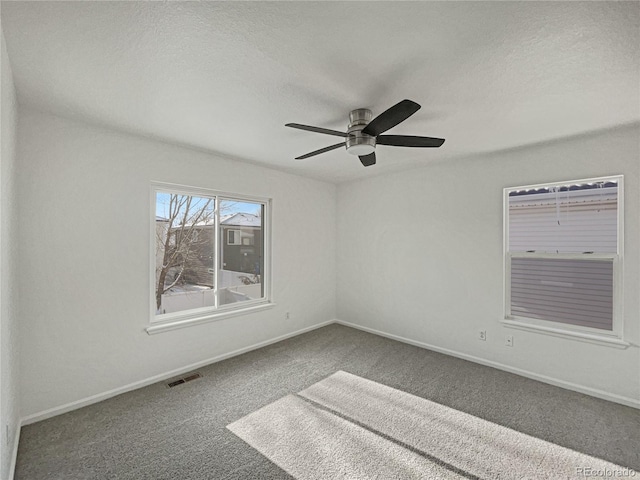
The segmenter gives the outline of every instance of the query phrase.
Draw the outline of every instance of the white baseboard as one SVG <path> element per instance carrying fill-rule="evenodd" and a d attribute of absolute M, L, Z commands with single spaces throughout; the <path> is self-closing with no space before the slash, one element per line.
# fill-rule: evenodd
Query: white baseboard
<path fill-rule="evenodd" d="M 120 387 L 72 402 L 43 411 L 21 418 L 21 425 L 28 425 L 43 420 L 102 401 L 115 396 L 165 380 L 220 361 L 249 352 L 292 337 L 335 323 L 335 320 L 330 320 L 289 333 L 230 352 L 198 362 L 151 377 Z"/>
<path fill-rule="evenodd" d="M 567 389 L 624 405 L 640 409 L 640 400 L 614 394 L 601 390 L 588 387 L 532 372 L 493 361 L 467 354 L 417 341 L 356 324 L 336 319 L 336 323 L 357 329 L 415 346 L 452 356 L 512 373 L 538 381 Z"/>
<path fill-rule="evenodd" d="M 22 422 L 19 420 L 16 426 L 16 431 L 14 437 L 14 443 L 12 451 L 11 462 L 8 476 L 8 480 L 13 480 L 14 478 L 17 460 L 18 449 L 21 429 Z"/>

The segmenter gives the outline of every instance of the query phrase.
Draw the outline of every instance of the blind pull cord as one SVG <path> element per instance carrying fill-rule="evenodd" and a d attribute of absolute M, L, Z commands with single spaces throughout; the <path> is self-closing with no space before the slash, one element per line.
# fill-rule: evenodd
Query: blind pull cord
<path fill-rule="evenodd" d="M 557 224 L 559 225 L 561 224 L 560 219 L 560 211 L 559 192 L 559 188 L 557 187 L 552 187 L 552 191 L 555 193 L 556 211 L 556 216 Z"/>

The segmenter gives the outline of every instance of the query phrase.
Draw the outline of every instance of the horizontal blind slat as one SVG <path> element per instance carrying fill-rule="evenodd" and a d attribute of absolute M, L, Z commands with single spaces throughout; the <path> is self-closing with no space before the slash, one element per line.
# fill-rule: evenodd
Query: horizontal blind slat
<path fill-rule="evenodd" d="M 599 258 L 588 256 L 584 256 L 580 258 L 545 258 L 532 256 L 528 257 L 524 257 L 518 257 L 518 262 L 522 263 L 526 263 L 528 262 L 533 265 L 543 265 L 551 267 L 553 266 L 576 267 L 587 267 L 599 264 L 612 264 L 612 258 Z"/>
<path fill-rule="evenodd" d="M 535 293 L 536 292 L 542 295 L 546 295 L 549 292 L 557 292 L 565 296 L 575 297 L 576 301 L 586 297 L 586 298 L 597 297 L 603 297 L 610 298 L 610 289 L 605 287 L 585 288 L 578 289 L 580 293 L 577 293 L 575 288 L 553 285 L 536 285 L 526 284 L 522 285 L 518 284 L 512 284 L 512 289 L 520 286 L 522 290 L 530 291 Z"/>
<path fill-rule="evenodd" d="M 532 305 L 520 302 L 516 302 L 512 307 L 512 313 L 514 314 L 519 310 L 521 315 L 525 312 L 531 312 L 539 315 L 581 320 L 586 321 L 605 322 L 610 320 L 610 310 L 593 310 L 589 313 L 582 311 L 572 311 L 568 305 L 565 310 L 559 309 L 554 306 L 549 306 L 546 308 L 532 306 Z"/>
<path fill-rule="evenodd" d="M 583 303 L 568 302 L 558 301 L 557 297 L 550 297 L 542 299 L 538 299 L 524 295 L 519 295 L 512 297 L 513 308 L 526 308 L 534 311 L 543 312 L 547 312 L 553 314 L 561 314 L 569 316 L 588 317 L 600 318 L 611 312 L 611 304 L 587 305 Z"/>
<path fill-rule="evenodd" d="M 599 271 L 611 270 L 613 258 L 598 258 L 588 255 L 584 255 L 576 258 L 561 258 L 528 256 L 518 257 L 512 257 L 516 263 L 516 267 L 526 266 L 526 268 L 536 268 L 536 267 L 552 269 L 555 267 L 565 269 L 574 269 L 578 271 L 581 269 L 595 269 Z"/>
<path fill-rule="evenodd" d="M 548 286 L 555 286 L 575 288 L 596 289 L 608 289 L 612 283 L 612 279 L 586 279 L 582 281 L 578 281 L 574 277 L 566 276 L 550 276 L 531 278 L 524 275 L 512 276 L 512 283 L 518 285 L 525 287 Z"/>
<path fill-rule="evenodd" d="M 580 264 L 578 265 L 564 263 L 558 264 L 544 264 L 530 263 L 526 265 L 526 267 L 521 264 L 517 264 L 513 267 L 515 271 L 520 271 L 533 272 L 537 271 L 546 272 L 568 272 L 576 274 L 595 274 L 610 275 L 613 273 L 596 265 L 588 265 L 585 260 L 585 265 Z"/>
<path fill-rule="evenodd" d="M 585 324 L 589 324 L 593 323 L 604 324 L 610 323 L 610 319 L 607 318 L 607 315 L 585 315 L 550 309 L 533 309 L 523 305 L 514 305 L 512 309 L 512 314 L 523 316 L 538 315 L 534 318 L 542 317 L 542 319 L 548 318 L 552 318 L 556 320 L 563 320 L 561 319 L 571 320 Z"/>
<path fill-rule="evenodd" d="M 514 315 L 523 317 L 528 318 L 532 318 L 566 324 L 608 330 L 612 330 L 612 323 L 607 320 L 604 320 L 600 322 L 591 322 L 583 320 L 579 320 L 562 318 L 555 317 L 535 314 L 536 313 L 526 312 L 523 314 L 519 314 L 518 312 L 514 312 Z"/>

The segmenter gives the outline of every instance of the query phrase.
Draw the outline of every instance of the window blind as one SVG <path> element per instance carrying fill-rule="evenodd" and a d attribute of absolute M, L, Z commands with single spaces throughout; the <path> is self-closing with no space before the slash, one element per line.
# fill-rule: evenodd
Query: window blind
<path fill-rule="evenodd" d="M 612 330 L 613 308 L 613 259 L 596 260 L 576 259 L 549 259 L 516 257 L 511 259 L 511 314 L 515 316 L 539 319 L 606 330 Z"/>

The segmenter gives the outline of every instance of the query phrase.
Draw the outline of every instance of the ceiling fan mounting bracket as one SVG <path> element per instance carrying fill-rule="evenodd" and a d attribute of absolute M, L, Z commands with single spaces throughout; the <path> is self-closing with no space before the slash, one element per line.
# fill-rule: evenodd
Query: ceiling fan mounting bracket
<path fill-rule="evenodd" d="M 368 155 L 375 151 L 376 140 L 374 136 L 368 135 L 361 132 L 373 118 L 371 110 L 367 109 L 357 109 L 350 112 L 349 116 L 350 122 L 347 133 L 346 142 L 346 149 L 348 153 L 359 156 L 364 155 Z"/>
<path fill-rule="evenodd" d="M 349 117 L 350 123 L 349 128 L 360 125 L 364 127 L 373 119 L 372 111 L 368 109 L 363 108 L 361 109 L 356 109 L 350 112 Z"/>

